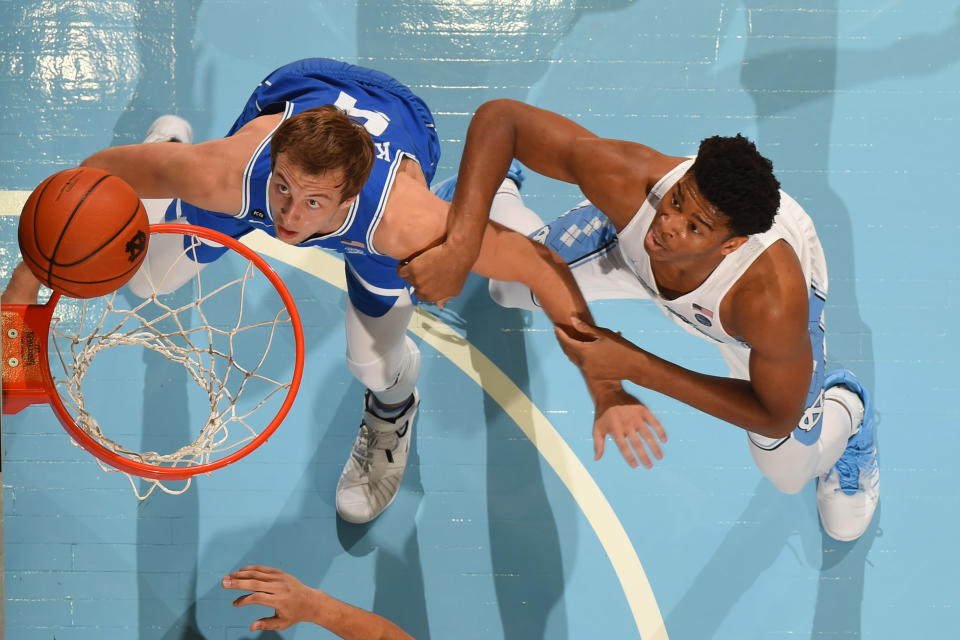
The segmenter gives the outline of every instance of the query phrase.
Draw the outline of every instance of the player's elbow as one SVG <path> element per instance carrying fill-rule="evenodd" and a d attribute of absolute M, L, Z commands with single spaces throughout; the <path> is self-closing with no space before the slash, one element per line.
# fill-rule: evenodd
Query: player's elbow
<path fill-rule="evenodd" d="M 790 435 L 800 422 L 803 415 L 803 408 L 790 411 L 768 412 L 756 427 L 751 428 L 750 430 L 765 436 L 777 439 L 784 438 Z"/>
<path fill-rule="evenodd" d="M 495 119 L 497 120 L 510 117 L 513 112 L 523 103 L 507 98 L 498 98 L 482 103 L 476 111 L 473 118 L 478 120 L 489 119 Z"/>

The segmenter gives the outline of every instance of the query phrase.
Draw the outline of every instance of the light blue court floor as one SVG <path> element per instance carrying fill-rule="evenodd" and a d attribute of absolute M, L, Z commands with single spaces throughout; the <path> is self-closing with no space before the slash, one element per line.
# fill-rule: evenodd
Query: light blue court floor
<path fill-rule="evenodd" d="M 156 493 L 140 504 L 123 475 L 103 473 L 89 455 L 73 446 L 46 406 L 3 418 L 5 631 L 7 640 L 325 638 L 330 634 L 304 624 L 279 634 L 246 631 L 267 609 L 233 609 L 219 578 L 246 563 L 275 565 L 345 601 L 387 616 L 418 638 L 451 639 L 887 639 L 960 637 L 958 446 L 960 271 L 956 263 L 960 193 L 960 17 L 955 1 L 643 1 L 248 1 L 26 0 L 0 3 L 1 270 L 4 283 L 17 260 L 16 227 L 23 192 L 104 146 L 139 141 L 155 116 L 172 111 L 189 118 L 199 140 L 223 136 L 252 88 L 279 64 L 310 55 L 333 57 L 387 71 L 420 93 L 435 113 L 443 147 L 438 179 L 456 172 L 469 116 L 486 99 L 508 96 L 563 113 L 603 136 L 640 141 L 671 154 L 693 154 L 704 136 L 744 132 L 773 161 L 782 184 L 812 215 L 828 256 L 830 283 L 827 317 L 830 366 L 854 369 L 872 391 L 877 409 L 882 485 L 880 507 L 866 535 L 855 543 L 834 543 L 819 529 L 813 482 L 797 496 L 779 495 L 754 467 L 743 432 L 656 394 L 636 389 L 670 433 L 664 459 L 652 470 L 630 470 L 612 447 L 601 461 L 592 461 L 592 404 L 576 370 L 561 354 L 544 316 L 496 308 L 479 278 L 443 311 L 429 305 L 410 328 L 423 353 L 422 402 L 410 464 L 395 504 L 370 526 L 350 526 L 335 519 L 334 488 L 358 425 L 362 391 L 344 366 L 343 292 L 330 272 L 294 268 L 284 254 L 271 261 L 294 293 L 307 330 L 307 376 L 294 408 L 273 438 L 247 459 L 199 480 L 181 497 Z M 726 373 L 713 347 L 681 332 L 648 303 L 594 303 L 596 319 L 655 353 L 702 372 Z M 165 409 L 158 433 L 140 433 L 145 413 L 119 416 L 141 441 L 190 433 L 189 414 L 174 409 L 186 383 L 182 371 L 131 353 L 124 388 Z M 548 221 L 577 202 L 577 190 L 533 176 L 523 185 L 527 203 Z"/>

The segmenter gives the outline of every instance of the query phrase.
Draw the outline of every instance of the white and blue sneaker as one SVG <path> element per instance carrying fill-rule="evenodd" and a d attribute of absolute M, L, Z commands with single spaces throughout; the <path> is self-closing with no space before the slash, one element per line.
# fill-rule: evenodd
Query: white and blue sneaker
<path fill-rule="evenodd" d="M 178 142 L 186 144 L 192 144 L 193 138 L 193 133 L 192 128 L 188 122 L 179 116 L 169 114 L 161 116 L 154 121 L 148 129 L 144 141 L 145 143 L 162 142 Z"/>
<path fill-rule="evenodd" d="M 435 195 L 448 202 L 452 202 L 457 182 L 457 174 L 434 185 L 431 190 Z M 506 178 L 514 182 L 518 190 L 525 179 L 525 174 L 521 166 L 517 160 L 513 158 L 507 173 Z"/>
<path fill-rule="evenodd" d="M 336 509 L 341 518 L 349 523 L 360 524 L 370 522 L 382 513 L 396 498 L 404 473 L 410 448 L 413 424 L 419 405 L 419 396 L 416 388 L 410 399 L 397 416 L 387 419 L 380 417 L 370 409 L 374 400 L 369 390 L 365 392 L 363 418 L 349 458 L 345 465 L 336 489 Z"/>
<path fill-rule="evenodd" d="M 848 441 L 845 451 L 830 470 L 818 478 L 817 497 L 819 515 L 824 531 L 832 538 L 844 542 L 856 540 L 865 532 L 871 521 L 879 499 L 879 471 L 874 429 L 875 425 L 872 403 L 866 389 L 853 373 L 846 370 L 839 370 L 829 373 L 824 382 L 825 400 L 839 401 L 847 408 L 858 428 Z M 859 397 L 860 403 L 855 402 L 852 393 Z M 841 392 L 848 389 L 851 394 Z"/>

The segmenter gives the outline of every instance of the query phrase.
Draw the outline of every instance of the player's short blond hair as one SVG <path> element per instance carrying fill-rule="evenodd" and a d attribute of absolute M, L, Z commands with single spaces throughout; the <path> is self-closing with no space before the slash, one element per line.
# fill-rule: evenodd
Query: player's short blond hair
<path fill-rule="evenodd" d="M 374 161 L 374 146 L 371 136 L 361 124 L 333 105 L 326 105 L 306 110 L 284 121 L 273 135 L 271 142 L 271 168 L 275 165 L 277 156 L 284 152 L 291 163 L 308 174 L 319 175 L 342 170 L 344 177 L 341 187 L 341 202 L 358 194 L 369 177 Z"/>

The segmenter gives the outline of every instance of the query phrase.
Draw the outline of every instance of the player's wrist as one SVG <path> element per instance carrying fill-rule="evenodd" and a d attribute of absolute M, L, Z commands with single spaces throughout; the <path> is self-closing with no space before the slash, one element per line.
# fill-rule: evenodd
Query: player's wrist
<path fill-rule="evenodd" d="M 468 234 L 458 233 L 449 233 L 444 242 L 445 248 L 452 253 L 452 258 L 458 262 L 467 262 L 471 265 L 479 255 L 481 246 L 481 239 Z"/>
<path fill-rule="evenodd" d="M 621 382 L 618 380 L 593 378 L 585 375 L 586 383 L 594 401 L 595 407 L 599 410 L 615 403 L 620 394 L 623 390 Z"/>
<path fill-rule="evenodd" d="M 653 383 L 652 369 L 655 364 L 654 358 L 646 351 L 635 345 L 631 344 L 628 352 L 622 361 L 625 375 L 622 378 L 640 386 L 650 388 Z"/>
<path fill-rule="evenodd" d="M 468 207 L 453 207 L 450 212 L 446 232 L 445 245 L 474 257 L 479 254 L 487 221 L 487 215 L 483 213 L 479 214 L 470 212 Z"/>
<path fill-rule="evenodd" d="M 343 616 L 342 608 L 345 604 L 335 599 L 323 591 L 318 589 L 308 588 L 309 598 L 309 604 L 307 608 L 308 613 L 304 621 L 312 623 L 328 629 L 337 626 L 340 620 Z"/>

